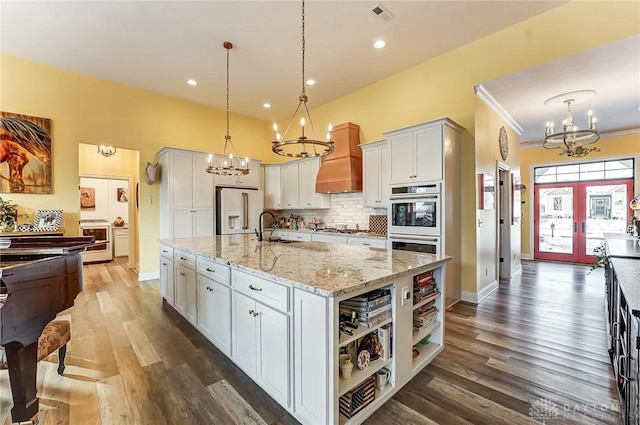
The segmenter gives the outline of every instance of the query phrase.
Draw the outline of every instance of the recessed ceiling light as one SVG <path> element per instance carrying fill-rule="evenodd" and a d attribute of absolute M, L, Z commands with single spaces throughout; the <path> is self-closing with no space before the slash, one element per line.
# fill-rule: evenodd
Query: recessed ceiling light
<path fill-rule="evenodd" d="M 263 107 L 269 109 L 267 108 L 271 108 L 271 104 L 269 103 L 265 103 L 264 102 Z"/>
<path fill-rule="evenodd" d="M 188 81 L 187 79 L 187 84 L 191 86 L 196 86 L 198 84 L 196 80 L 190 79 Z"/>
<path fill-rule="evenodd" d="M 380 49 L 384 47 L 385 47 L 386 44 L 384 40 L 376 40 L 373 45 L 375 48 Z"/>
<path fill-rule="evenodd" d="M 308 79 L 306 82 L 307 85 L 315 85 L 316 83 L 317 82 L 313 79 Z"/>

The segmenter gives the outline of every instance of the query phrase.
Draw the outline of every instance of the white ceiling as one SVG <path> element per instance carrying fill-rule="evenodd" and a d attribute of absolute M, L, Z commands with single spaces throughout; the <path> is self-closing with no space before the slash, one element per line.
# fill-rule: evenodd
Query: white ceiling
<path fill-rule="evenodd" d="M 10 1 L 0 0 L 0 52 L 38 62 L 225 109 L 225 40 L 235 44 L 230 53 L 230 110 L 234 112 L 269 121 L 287 119 L 296 106 L 301 87 L 301 5 L 299 1 L 32 1 Z M 306 4 L 306 76 L 317 79 L 318 85 L 307 88 L 310 108 L 316 107 L 438 55 L 558 6 L 566 1 L 403 1 L 387 0 L 380 2 L 394 17 L 384 23 L 370 11 L 377 1 L 346 1 L 308 0 Z M 527 71 L 483 84 L 525 130 L 523 141 L 535 140 L 545 122 L 563 112 L 543 109 L 545 99 L 563 91 L 586 88 L 598 90 L 598 102 L 605 98 L 611 81 L 629 81 L 629 74 L 635 70 L 636 85 L 627 85 L 623 94 L 618 88 L 613 98 L 619 100 L 632 93 L 635 97 L 635 115 L 623 127 L 639 127 L 638 122 L 638 39 L 622 46 L 623 54 L 631 58 L 626 66 L 611 66 L 612 57 L 594 60 L 587 55 L 577 63 L 567 62 Z M 613 124 L 604 110 L 610 108 L 617 117 L 619 103 L 608 102 L 593 106 L 602 129 Z M 378 51 L 371 44 L 378 38 L 384 38 L 388 46 Z M 623 58 L 618 52 L 610 53 L 604 47 L 599 54 Z M 191 77 L 199 82 L 197 87 L 187 86 L 186 81 Z M 274 106 L 269 111 L 261 106 L 267 101 Z"/>

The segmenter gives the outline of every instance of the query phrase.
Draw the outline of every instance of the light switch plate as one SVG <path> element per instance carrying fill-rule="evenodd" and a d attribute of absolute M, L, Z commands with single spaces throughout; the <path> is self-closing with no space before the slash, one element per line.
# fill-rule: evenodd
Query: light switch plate
<path fill-rule="evenodd" d="M 411 300 L 412 296 L 412 294 L 408 286 L 404 286 L 403 288 L 402 286 L 402 301 L 401 305 L 406 305 L 404 304 Z"/>

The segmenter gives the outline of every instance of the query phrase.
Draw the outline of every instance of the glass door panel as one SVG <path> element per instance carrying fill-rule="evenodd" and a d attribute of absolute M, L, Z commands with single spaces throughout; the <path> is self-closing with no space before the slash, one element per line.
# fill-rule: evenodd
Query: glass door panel
<path fill-rule="evenodd" d="M 575 214 L 576 210 L 576 199 L 573 184 L 554 184 L 552 185 L 536 186 L 535 196 L 536 206 L 536 258 L 563 261 L 576 261 L 577 249 L 574 236 L 576 228 Z"/>

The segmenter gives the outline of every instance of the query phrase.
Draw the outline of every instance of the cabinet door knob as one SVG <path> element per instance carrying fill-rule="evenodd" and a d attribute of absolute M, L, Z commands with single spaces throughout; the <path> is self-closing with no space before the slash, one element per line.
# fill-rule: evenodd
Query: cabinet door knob
<path fill-rule="evenodd" d="M 181 272 L 180 273 L 181 276 L 186 276 L 186 274 Z"/>
<path fill-rule="evenodd" d="M 256 317 L 260 314 L 259 312 L 255 311 L 254 313 L 253 311 L 253 316 Z"/>
<path fill-rule="evenodd" d="M 258 288 L 253 286 L 254 285 L 249 285 L 249 289 L 250 289 L 254 291 L 262 291 L 262 288 Z"/>
<path fill-rule="evenodd" d="M 249 310 L 249 314 L 252 315 L 254 315 L 254 310 Z"/>

